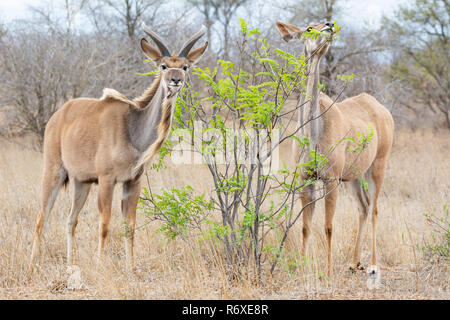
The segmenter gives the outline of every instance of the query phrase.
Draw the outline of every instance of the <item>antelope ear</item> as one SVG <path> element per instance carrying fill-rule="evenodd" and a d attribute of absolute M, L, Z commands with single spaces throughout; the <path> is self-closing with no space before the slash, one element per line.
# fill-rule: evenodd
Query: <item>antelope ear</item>
<path fill-rule="evenodd" d="M 283 39 L 287 42 L 293 39 L 294 38 L 300 38 L 301 35 L 304 31 L 293 25 L 288 23 L 276 22 L 276 25 Z M 290 31 L 291 32 L 293 33 L 291 35 Z"/>
<path fill-rule="evenodd" d="M 149 44 L 147 40 L 144 38 L 142 38 L 140 42 L 142 51 L 151 59 L 156 62 L 160 60 L 162 57 L 162 55 L 160 51 L 156 48 Z"/>
<path fill-rule="evenodd" d="M 200 47 L 189 52 L 189 53 L 187 56 L 187 58 L 191 64 L 196 64 L 203 56 L 204 52 L 205 52 L 208 45 L 208 42 L 207 42 L 202 46 Z"/>

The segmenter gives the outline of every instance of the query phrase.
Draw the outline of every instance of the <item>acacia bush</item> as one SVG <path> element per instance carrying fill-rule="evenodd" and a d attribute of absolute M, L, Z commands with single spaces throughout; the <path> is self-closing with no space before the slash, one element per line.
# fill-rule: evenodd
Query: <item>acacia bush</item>
<path fill-rule="evenodd" d="M 288 99 L 304 94 L 309 60 L 304 56 L 298 56 L 270 46 L 260 34 L 258 29 L 249 30 L 245 22 L 241 19 L 240 57 L 251 57 L 251 70 L 243 69 L 242 58 L 235 62 L 219 60 L 219 68 L 194 68 L 193 73 L 208 89 L 204 97 L 187 85 L 176 104 L 172 137 L 161 150 L 159 162 L 153 165 L 153 169 L 164 169 L 164 157 L 169 154 L 173 156 L 182 151 L 184 163 L 190 164 L 196 159 L 207 166 L 215 187 L 208 198 L 205 194 L 197 196 L 191 186 L 179 189 L 163 190 L 161 194 L 154 194 L 149 187 L 144 189 L 144 195 L 140 201 L 141 210 L 151 220 L 158 220 L 162 222 L 160 229 L 169 240 L 179 236 L 188 242 L 194 239 L 216 249 L 211 252 L 222 252 L 229 276 L 241 275 L 248 266 L 259 282 L 264 269 L 272 274 L 281 260 L 291 265 L 304 263 L 303 257 L 293 258 L 282 253 L 286 238 L 305 208 L 326 195 L 325 190 L 318 184 L 317 173 L 324 171 L 328 156 L 310 149 L 307 137 L 297 137 L 298 130 L 312 119 L 308 119 L 293 131 L 291 124 L 296 124 L 294 113 L 304 105 L 288 103 Z M 278 158 L 280 143 L 298 143 L 300 152 L 309 154 L 311 160 L 297 163 L 292 168 Z M 295 206 L 303 189 L 312 185 L 317 189 L 317 198 L 300 208 Z M 361 137 L 361 141 L 352 140 L 354 152 L 362 152 L 371 138 Z M 352 77 L 341 76 L 343 90 Z M 249 52 L 248 42 L 254 42 L 251 47 L 258 48 L 253 52 Z M 304 36 L 317 37 L 318 33 L 314 31 Z"/>

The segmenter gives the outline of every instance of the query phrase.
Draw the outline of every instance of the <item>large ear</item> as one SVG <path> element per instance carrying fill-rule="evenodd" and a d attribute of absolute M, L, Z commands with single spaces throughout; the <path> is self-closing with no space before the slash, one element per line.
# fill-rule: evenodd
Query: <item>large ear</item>
<path fill-rule="evenodd" d="M 281 34 L 283 39 L 287 42 L 292 39 L 295 38 L 300 38 L 301 35 L 304 31 L 293 25 L 288 23 L 276 22 L 276 25 Z M 291 32 L 293 33 L 291 35 L 290 31 Z"/>
<path fill-rule="evenodd" d="M 160 51 L 156 48 L 149 44 L 147 40 L 144 38 L 142 38 L 140 43 L 143 51 L 149 58 L 156 62 L 160 60 L 162 57 L 162 55 Z"/>
<path fill-rule="evenodd" d="M 202 57 L 208 45 L 208 43 L 207 41 L 204 45 L 196 49 L 190 51 L 188 55 L 187 54 L 187 58 L 191 64 L 196 64 Z"/>

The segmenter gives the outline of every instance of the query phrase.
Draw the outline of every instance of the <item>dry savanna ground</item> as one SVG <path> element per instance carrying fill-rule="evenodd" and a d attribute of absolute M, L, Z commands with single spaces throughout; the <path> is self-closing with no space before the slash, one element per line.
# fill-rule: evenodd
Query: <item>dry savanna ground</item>
<path fill-rule="evenodd" d="M 442 216 L 444 204 L 449 201 L 450 173 L 450 131 L 435 131 L 424 129 L 413 132 L 405 129 L 397 131 L 383 191 L 379 201 L 378 244 L 379 265 L 382 271 L 381 288 L 371 291 L 366 287 L 367 273 L 351 274 L 348 270 L 357 233 L 358 214 L 355 201 L 344 186 L 339 199 L 334 221 L 333 251 L 334 255 L 334 275 L 328 280 L 318 276 L 326 267 L 326 248 L 324 230 L 323 200 L 316 207 L 310 250 L 311 262 L 307 267 L 287 270 L 281 264 L 273 276 L 263 274 L 263 284 L 256 284 L 244 278 L 232 281 L 228 279 L 221 264 L 210 266 L 201 257 L 203 249 L 177 239 L 168 243 L 156 230 L 159 225 L 156 221 L 137 231 L 135 253 L 136 270 L 131 276 L 125 272 L 124 250 L 121 232 L 120 197 L 121 187 L 116 187 L 111 225 L 106 248 L 104 266 L 97 270 L 96 262 L 98 214 L 96 197 L 97 191 L 94 186 L 87 203 L 80 215 L 76 235 L 74 263 L 80 269 L 81 289 L 69 290 L 66 266 L 66 218 L 70 208 L 70 188 L 60 193 L 43 236 L 43 248 L 34 274 L 30 278 L 27 269 L 36 214 L 39 210 L 42 167 L 42 154 L 27 150 L 16 144 L 0 141 L 0 299 L 436 299 L 449 299 L 449 262 L 434 264 L 426 260 L 419 247 L 432 239 L 432 229 L 427 223 L 424 214 L 432 212 Z M 211 191 L 211 179 L 203 166 L 170 166 L 161 172 L 148 171 L 153 191 L 157 192 L 163 188 L 179 187 L 188 184 L 201 191 Z M 295 256 L 301 247 L 301 221 L 287 240 L 286 253 Z M 369 222 L 362 250 L 362 262 L 367 266 L 370 256 L 371 227 Z M 138 227 L 147 223 L 145 216 L 138 214 Z M 281 158 L 289 155 L 286 146 L 281 153 Z"/>

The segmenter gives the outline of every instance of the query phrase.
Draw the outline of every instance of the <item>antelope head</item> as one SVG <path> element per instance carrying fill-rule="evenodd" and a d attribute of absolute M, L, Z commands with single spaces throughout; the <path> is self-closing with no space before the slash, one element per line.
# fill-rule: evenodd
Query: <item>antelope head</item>
<path fill-rule="evenodd" d="M 143 51 L 148 57 L 154 61 L 160 70 L 162 85 L 172 94 L 178 93 L 184 85 L 185 81 L 185 76 L 188 69 L 190 67 L 199 61 L 203 55 L 208 45 L 208 41 L 202 46 L 194 50 L 191 50 L 195 43 L 206 33 L 206 27 L 204 26 L 185 43 L 178 54 L 171 53 L 160 37 L 143 23 L 142 26 L 145 33 L 153 40 L 157 47 L 152 46 L 145 38 L 141 38 L 141 47 Z"/>
<path fill-rule="evenodd" d="M 319 34 L 309 37 L 305 37 L 305 50 L 306 56 L 310 57 L 314 54 L 321 56 L 325 55 L 331 43 L 333 34 L 335 33 L 333 23 L 329 22 L 318 24 L 310 25 L 305 29 L 301 29 L 293 25 L 288 23 L 276 22 L 276 25 L 281 34 L 282 38 L 287 42 L 293 39 L 301 39 L 303 34 L 313 32 L 314 30 L 320 32 Z"/>

